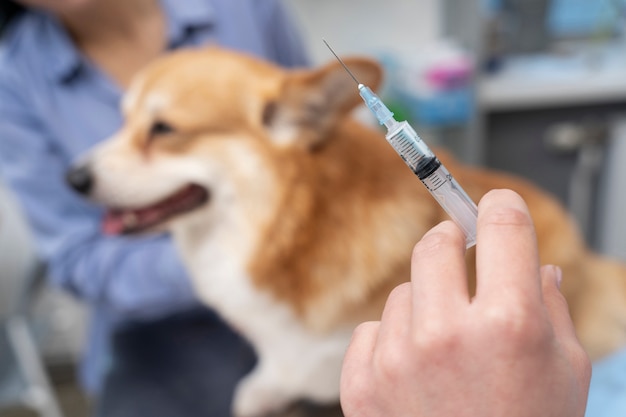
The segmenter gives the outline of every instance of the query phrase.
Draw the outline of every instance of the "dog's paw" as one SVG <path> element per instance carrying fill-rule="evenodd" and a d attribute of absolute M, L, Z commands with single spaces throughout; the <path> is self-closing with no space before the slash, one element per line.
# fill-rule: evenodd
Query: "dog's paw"
<path fill-rule="evenodd" d="M 286 398 L 274 384 L 268 383 L 269 381 L 258 378 L 259 375 L 250 374 L 250 376 L 241 381 L 236 390 L 233 405 L 233 417 L 263 417 L 272 415 L 282 410 L 289 404 L 290 400 Z"/>

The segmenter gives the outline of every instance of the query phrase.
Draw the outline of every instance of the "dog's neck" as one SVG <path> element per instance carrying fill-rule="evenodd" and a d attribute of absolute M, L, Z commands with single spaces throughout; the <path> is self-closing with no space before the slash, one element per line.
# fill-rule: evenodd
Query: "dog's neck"
<path fill-rule="evenodd" d="M 382 133 L 348 120 L 332 130 L 323 146 L 312 151 L 290 150 L 274 154 L 266 170 L 262 170 L 255 180 L 244 181 L 242 187 L 258 187 L 237 190 L 237 203 L 218 212 L 196 213 L 196 220 L 188 219 L 173 231 L 179 247 L 194 271 L 202 271 L 197 278 L 206 281 L 198 289 L 207 291 L 206 299 L 218 299 L 228 297 L 233 280 L 245 281 L 249 278 L 251 288 L 287 306 L 312 327 L 322 331 L 330 330 L 348 316 L 351 305 L 359 305 L 384 282 L 394 283 L 389 274 L 406 280 L 409 271 L 387 271 L 386 266 L 409 258 L 416 236 L 420 236 L 440 212 L 424 188 L 386 142 Z M 228 308 L 243 308 L 249 297 L 238 307 L 229 302 Z M 329 282 L 329 277 L 342 277 L 340 281 Z M 406 212 L 414 213 L 414 217 L 406 218 Z"/>
<path fill-rule="evenodd" d="M 416 232 L 423 222 L 422 215 L 431 219 L 435 212 L 419 214 L 420 208 L 415 207 L 416 219 L 402 219 L 397 209 L 399 205 L 414 203 L 420 194 L 427 195 L 417 178 L 406 179 L 411 173 L 385 141 L 383 134 L 348 119 L 337 127 L 322 147 L 309 153 L 292 154 L 276 164 L 284 187 L 280 199 L 275 208 L 273 220 L 259 238 L 259 243 L 249 266 L 250 273 L 257 286 L 272 292 L 275 297 L 291 304 L 300 315 L 307 316 L 311 300 L 319 294 L 330 294 L 322 288 L 328 285 L 327 277 L 345 276 L 345 281 L 336 285 L 335 292 L 341 300 L 327 299 L 327 318 L 347 303 L 346 294 L 358 300 L 366 295 L 359 292 L 376 287 L 388 271 L 377 271 L 382 259 L 408 255 L 390 245 L 377 253 L 369 253 L 371 246 L 359 242 L 385 241 L 386 225 L 397 223 L 399 228 L 406 227 L 407 243 L 395 242 L 410 252 Z M 324 328 L 324 314 L 314 314 L 319 323 L 312 325 Z M 366 276 L 376 281 L 366 285 L 354 283 Z"/>

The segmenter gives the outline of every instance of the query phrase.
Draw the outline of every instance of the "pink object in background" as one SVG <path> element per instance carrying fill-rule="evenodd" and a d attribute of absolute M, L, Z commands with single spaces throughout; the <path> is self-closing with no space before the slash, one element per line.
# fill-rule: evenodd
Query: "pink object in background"
<path fill-rule="evenodd" d="M 452 61 L 438 63 L 427 69 L 424 74 L 425 79 L 431 87 L 442 90 L 446 90 L 463 86 L 469 82 L 472 72 L 472 65 L 470 61 L 463 58 Z"/>

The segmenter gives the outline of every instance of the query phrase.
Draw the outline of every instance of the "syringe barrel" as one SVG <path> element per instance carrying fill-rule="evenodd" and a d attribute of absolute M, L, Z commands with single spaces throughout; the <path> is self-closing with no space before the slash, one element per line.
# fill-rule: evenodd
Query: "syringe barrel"
<path fill-rule="evenodd" d="M 431 173 L 424 171 L 430 163 L 436 159 L 434 154 L 426 144 L 421 139 L 412 127 L 406 121 L 396 122 L 393 130 L 388 131 L 386 138 L 391 145 L 405 162 L 421 180 L 423 172 L 426 176 Z"/>
<path fill-rule="evenodd" d="M 399 122 L 394 119 L 394 115 L 372 91 L 369 87 L 362 84 L 358 84 L 359 93 L 365 103 L 381 124 L 386 126 L 388 130 L 386 139 L 410 168 L 419 178 L 442 207 L 463 231 L 466 237 L 466 247 L 469 248 L 476 243 L 477 206 L 453 178 L 415 131 L 406 121 Z"/>
<path fill-rule="evenodd" d="M 418 177 L 441 206 L 462 230 L 466 237 L 466 248 L 472 247 L 476 242 L 477 206 L 465 192 L 410 125 L 405 121 L 395 123 L 394 128 L 387 133 L 386 138 L 390 144 L 402 158 L 409 167 Z"/>
<path fill-rule="evenodd" d="M 476 242 L 476 233 L 478 209 L 474 202 L 459 185 L 456 181 L 444 166 L 440 164 L 438 169 L 436 170 L 426 178 L 421 179 L 422 182 L 433 196 L 452 219 L 461 229 L 465 235 L 466 239 L 466 249 L 474 246 Z"/>

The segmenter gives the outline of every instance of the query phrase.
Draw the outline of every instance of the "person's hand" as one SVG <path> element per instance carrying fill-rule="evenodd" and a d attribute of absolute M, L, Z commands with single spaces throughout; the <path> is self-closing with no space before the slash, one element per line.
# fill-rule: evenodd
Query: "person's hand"
<path fill-rule="evenodd" d="M 466 282 L 465 241 L 463 234 L 452 222 L 444 222 L 428 232 L 413 251 L 411 282 L 399 286 L 390 294 L 380 322 L 366 322 L 356 329 L 344 362 L 341 383 L 341 402 L 346 417 L 484 417 L 488 416 L 503 417 L 575 417 L 584 415 L 591 372 L 590 361 L 577 340 L 565 300 L 559 290 L 561 272 L 556 266 L 539 266 L 535 232 L 527 207 L 518 195 L 510 191 L 491 191 L 479 203 L 477 249 L 477 289 L 475 297 L 470 299 Z"/>

